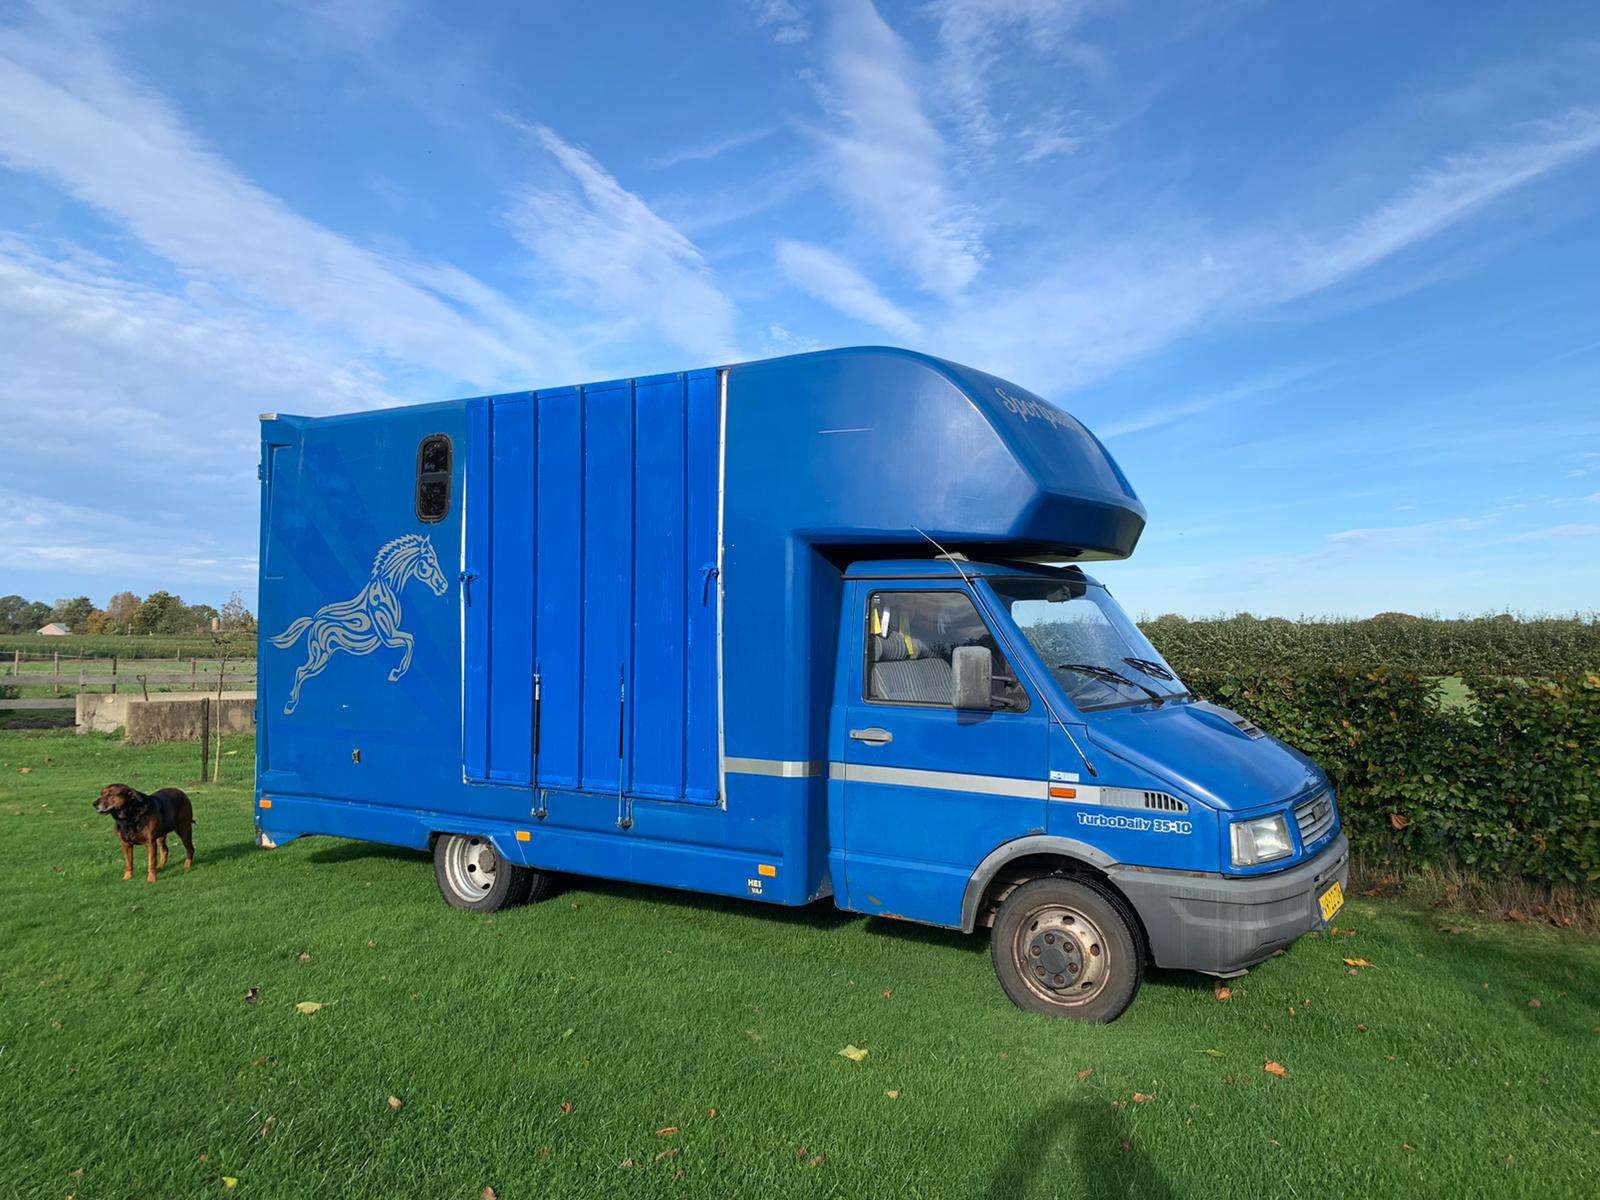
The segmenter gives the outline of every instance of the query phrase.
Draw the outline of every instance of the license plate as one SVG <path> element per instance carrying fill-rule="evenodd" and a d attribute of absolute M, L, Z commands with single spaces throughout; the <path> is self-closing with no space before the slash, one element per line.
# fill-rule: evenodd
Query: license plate
<path fill-rule="evenodd" d="M 1336 882 L 1318 898 L 1322 919 L 1324 923 L 1331 921 L 1345 904 L 1341 885 Z"/>

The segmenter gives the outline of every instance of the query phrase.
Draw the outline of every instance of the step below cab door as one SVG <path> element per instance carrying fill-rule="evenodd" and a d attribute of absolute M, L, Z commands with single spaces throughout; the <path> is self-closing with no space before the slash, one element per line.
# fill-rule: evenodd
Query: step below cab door
<path fill-rule="evenodd" d="M 1028 692 L 965 585 L 941 580 L 857 581 L 847 587 L 846 626 L 856 630 L 840 639 L 854 663 L 840 674 L 843 757 L 829 768 L 843 812 L 844 908 L 950 926 L 959 925 L 964 889 L 978 863 L 995 847 L 1014 838 L 1044 832 L 1048 799 L 1047 716 L 1044 706 Z M 954 692 L 957 651 L 969 647 L 988 649 L 992 671 L 989 705 L 957 709 Z"/>

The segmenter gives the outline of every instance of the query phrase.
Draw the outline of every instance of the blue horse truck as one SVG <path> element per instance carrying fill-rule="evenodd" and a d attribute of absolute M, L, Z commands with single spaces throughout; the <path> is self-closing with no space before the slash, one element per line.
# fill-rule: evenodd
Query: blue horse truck
<path fill-rule="evenodd" d="M 257 834 L 264 847 L 316 833 L 432 850 L 438 887 L 450 905 L 484 912 L 549 895 L 559 875 L 595 876 L 799 906 L 830 897 L 840 909 L 967 931 L 989 926 L 999 983 L 1019 1007 L 1087 1021 L 1112 1021 L 1133 1001 L 1146 964 L 1233 976 L 1334 917 L 1343 901 L 1348 849 L 1327 777 L 1311 760 L 1236 714 L 1198 699 L 1081 563 L 1130 555 L 1146 513 L 1112 456 L 1077 419 L 1019 386 L 964 366 L 904 350 L 860 347 L 673 374 L 322 418 L 262 417 Z"/>

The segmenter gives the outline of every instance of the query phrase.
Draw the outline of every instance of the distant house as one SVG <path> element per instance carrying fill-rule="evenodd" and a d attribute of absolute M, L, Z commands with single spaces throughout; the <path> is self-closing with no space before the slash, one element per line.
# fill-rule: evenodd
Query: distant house
<path fill-rule="evenodd" d="M 65 636 L 69 635 L 70 631 L 65 625 L 57 622 L 52 622 L 37 630 L 37 634 L 44 636 Z"/>

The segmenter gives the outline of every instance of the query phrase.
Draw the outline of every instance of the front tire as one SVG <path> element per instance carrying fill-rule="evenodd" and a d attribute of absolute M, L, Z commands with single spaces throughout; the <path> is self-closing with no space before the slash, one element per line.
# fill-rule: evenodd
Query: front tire
<path fill-rule="evenodd" d="M 533 889 L 538 872 L 504 861 L 489 838 L 476 835 L 441 834 L 436 840 L 433 851 L 436 880 L 442 896 L 451 906 L 474 911 L 491 912 L 525 902 Z"/>
<path fill-rule="evenodd" d="M 1091 1023 L 1107 1023 L 1119 1017 L 1132 1003 L 1142 982 L 1143 958 L 1141 943 L 1122 906 L 1102 888 L 1082 880 L 1051 877 L 1031 881 L 1014 889 L 1002 904 L 992 929 L 992 953 L 997 976 L 1008 997 L 1022 1009 Z"/>

